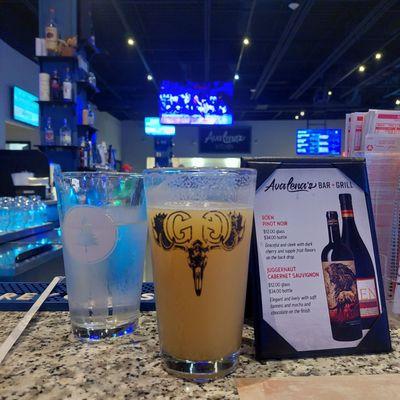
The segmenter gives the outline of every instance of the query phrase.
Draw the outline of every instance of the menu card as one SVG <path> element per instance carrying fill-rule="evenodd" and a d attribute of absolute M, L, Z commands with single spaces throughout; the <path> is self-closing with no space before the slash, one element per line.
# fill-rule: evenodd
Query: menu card
<path fill-rule="evenodd" d="M 390 341 L 379 260 L 366 176 L 365 163 L 359 159 L 314 158 L 308 159 L 256 159 L 243 159 L 242 166 L 256 168 L 258 172 L 254 212 L 255 225 L 250 265 L 250 290 L 253 297 L 256 357 L 260 359 L 327 354 L 343 354 L 390 351 Z"/>

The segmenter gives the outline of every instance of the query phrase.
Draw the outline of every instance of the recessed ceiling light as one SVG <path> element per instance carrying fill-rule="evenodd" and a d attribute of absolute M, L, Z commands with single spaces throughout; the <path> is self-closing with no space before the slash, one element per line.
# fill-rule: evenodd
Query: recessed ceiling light
<path fill-rule="evenodd" d="M 252 93 L 255 93 L 257 91 L 255 90 L 257 89 L 254 88 L 250 89 L 251 94 Z"/>
<path fill-rule="evenodd" d="M 304 117 L 305 115 L 305 111 L 301 111 L 300 114 L 300 116 Z"/>
<path fill-rule="evenodd" d="M 135 42 L 135 40 L 131 37 L 130 36 L 127 40 L 127 44 L 130 46 L 134 46 Z"/>
<path fill-rule="evenodd" d="M 294 119 L 295 117 L 295 120 L 297 120 L 299 119 L 299 115 L 295 115 Z"/>
<path fill-rule="evenodd" d="M 383 53 L 378 52 L 376 53 L 375 54 L 375 59 L 377 60 L 381 60 L 383 55 L 381 54 Z"/>
<path fill-rule="evenodd" d="M 365 72 L 366 68 L 365 65 L 361 65 L 358 67 L 358 71 L 361 73 Z"/>
<path fill-rule="evenodd" d="M 328 92 L 328 96 L 332 96 L 333 94 L 333 93 L 330 89 Z"/>
<path fill-rule="evenodd" d="M 244 37 L 243 41 L 243 45 L 246 46 L 248 46 L 250 43 L 250 39 L 248 37 Z"/>
<path fill-rule="evenodd" d="M 396 99 L 395 102 L 395 103 L 398 107 L 400 104 L 400 99 Z"/>
<path fill-rule="evenodd" d="M 297 9 L 300 5 L 300 3 L 298 2 L 289 2 L 288 7 L 293 11 Z"/>
<path fill-rule="evenodd" d="M 147 80 L 150 81 L 154 80 L 153 79 L 153 76 L 150 74 L 147 75 Z"/>
<path fill-rule="evenodd" d="M 236 73 L 234 76 L 234 80 L 239 80 L 240 78 L 239 74 Z"/>

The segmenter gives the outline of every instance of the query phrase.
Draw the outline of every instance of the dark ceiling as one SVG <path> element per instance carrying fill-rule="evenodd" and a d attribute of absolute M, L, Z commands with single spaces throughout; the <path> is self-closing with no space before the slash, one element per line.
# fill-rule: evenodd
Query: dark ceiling
<path fill-rule="evenodd" d="M 82 0 L 89 2 L 92 8 L 97 45 L 102 51 L 92 59 L 101 91 L 94 100 L 99 109 L 108 111 L 120 119 L 140 119 L 146 115 L 157 114 L 157 84 L 164 79 L 184 81 L 231 80 L 237 70 L 241 78 L 235 82 L 235 119 L 291 119 L 302 109 L 308 118 L 343 118 L 346 112 L 371 108 L 394 108 L 395 97 L 400 95 L 400 0 L 297 0 L 300 5 L 294 12 L 289 8 L 287 0 Z M 3 0 L 0 4 L 0 37 L 27 56 L 33 58 L 34 38 L 38 33 L 37 0 Z M 139 48 L 126 46 L 128 34 L 133 34 Z M 252 44 L 244 48 L 241 41 L 247 33 Z M 384 55 L 380 61 L 375 60 L 374 55 L 378 50 Z M 357 68 L 363 62 L 367 70 L 361 74 Z M 147 80 L 148 71 L 155 77 L 153 83 Z M 332 90 L 332 96 L 328 96 L 328 90 Z"/>

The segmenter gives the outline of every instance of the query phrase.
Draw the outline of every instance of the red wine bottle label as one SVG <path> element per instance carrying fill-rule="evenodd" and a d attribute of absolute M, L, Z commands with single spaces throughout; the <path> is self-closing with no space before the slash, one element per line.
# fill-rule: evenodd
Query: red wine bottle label
<path fill-rule="evenodd" d="M 380 313 L 379 308 L 379 303 L 377 295 L 377 291 L 375 282 L 375 278 L 358 278 L 357 281 L 358 294 L 360 305 L 360 310 L 361 318 L 379 317 Z"/>
<path fill-rule="evenodd" d="M 339 324 L 343 324 L 347 322 L 352 321 L 360 317 L 360 309 L 357 291 L 356 275 L 354 261 L 348 261 L 322 262 L 323 272 L 329 312 L 329 316 L 332 323 Z"/>
<path fill-rule="evenodd" d="M 46 142 L 53 142 L 54 140 L 54 132 L 51 130 L 46 130 L 45 133 L 45 138 Z"/>

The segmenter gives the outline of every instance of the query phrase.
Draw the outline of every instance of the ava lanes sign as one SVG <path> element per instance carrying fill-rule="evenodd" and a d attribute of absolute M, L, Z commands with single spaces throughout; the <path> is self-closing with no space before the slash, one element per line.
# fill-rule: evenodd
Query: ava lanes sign
<path fill-rule="evenodd" d="M 217 154 L 220 153 L 251 153 L 251 127 L 211 127 L 209 128 L 203 127 L 199 129 L 199 153 Z"/>

